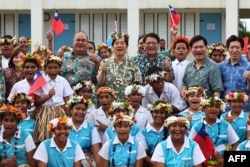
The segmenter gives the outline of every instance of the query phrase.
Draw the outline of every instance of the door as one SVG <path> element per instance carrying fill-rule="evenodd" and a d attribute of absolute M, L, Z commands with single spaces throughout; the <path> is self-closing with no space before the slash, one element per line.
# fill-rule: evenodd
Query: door
<path fill-rule="evenodd" d="M 207 39 L 208 43 L 208 44 L 217 43 L 221 43 L 222 35 L 221 21 L 222 19 L 221 13 L 200 13 L 200 35 L 204 36 Z"/>

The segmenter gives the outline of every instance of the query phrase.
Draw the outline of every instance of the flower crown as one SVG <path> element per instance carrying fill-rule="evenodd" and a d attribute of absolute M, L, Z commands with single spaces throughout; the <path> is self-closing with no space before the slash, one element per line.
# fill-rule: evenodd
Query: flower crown
<path fill-rule="evenodd" d="M 205 110 L 203 109 L 207 106 L 220 105 L 220 111 L 224 112 L 225 110 L 225 104 L 220 98 L 216 97 L 211 97 L 207 99 L 202 99 L 200 103 L 200 110 Z"/>
<path fill-rule="evenodd" d="M 72 48 L 66 45 L 64 45 L 60 48 L 64 50 L 63 51 L 67 52 L 72 50 Z"/>
<path fill-rule="evenodd" d="M 236 92 L 231 92 L 227 93 L 227 95 L 225 97 L 225 101 L 228 102 L 232 101 L 233 100 L 239 100 L 243 102 L 246 102 L 248 100 L 248 96 L 244 93 L 239 91 L 234 91 Z"/>
<path fill-rule="evenodd" d="M 189 47 L 189 39 L 187 37 L 181 36 L 179 36 L 175 38 L 170 48 L 172 51 L 174 49 L 174 45 L 180 41 L 184 41 Z"/>
<path fill-rule="evenodd" d="M 146 92 L 145 88 L 143 86 L 136 84 L 132 84 L 134 85 L 127 86 L 125 89 L 125 96 L 127 96 L 137 93 L 143 95 L 141 96 L 145 96 L 145 92 Z"/>
<path fill-rule="evenodd" d="M 3 104 L 0 108 L 0 113 L 2 114 L 6 112 L 8 112 L 13 113 L 17 121 L 19 122 L 26 118 L 27 116 L 25 112 L 20 112 L 17 107 L 13 106 L 14 105 L 9 105 Z"/>
<path fill-rule="evenodd" d="M 205 98 L 206 96 L 205 90 L 201 87 L 194 87 L 196 86 L 188 88 L 188 90 L 186 90 L 184 94 L 185 94 L 184 97 L 186 99 L 187 99 L 189 95 L 193 94 L 200 95 Z"/>
<path fill-rule="evenodd" d="M 18 64 L 20 67 L 23 67 L 25 63 L 29 60 L 34 60 L 36 63 L 39 69 L 42 69 L 42 65 L 43 61 L 41 60 L 39 55 L 35 54 L 31 55 L 27 53 L 26 53 L 24 57 L 22 59 Z"/>
<path fill-rule="evenodd" d="M 102 44 L 98 44 L 97 47 L 97 51 L 100 52 L 102 48 L 109 49 L 108 45 L 105 43 L 100 43 Z"/>
<path fill-rule="evenodd" d="M 129 35 L 125 33 L 117 32 L 116 32 L 112 34 L 111 37 L 113 41 L 117 40 L 118 39 L 124 38 L 126 42 L 127 41 L 129 40 Z"/>
<path fill-rule="evenodd" d="M 114 114 L 112 123 L 113 125 L 113 126 L 118 123 L 124 121 L 129 122 L 130 125 L 134 125 L 135 124 L 135 120 L 134 116 L 130 115 L 132 116 L 126 115 L 124 113 L 120 112 L 115 114 Z"/>
<path fill-rule="evenodd" d="M 213 44 L 208 46 L 207 50 L 207 54 L 211 57 L 212 53 L 217 50 L 218 51 L 219 51 L 224 55 L 226 55 L 226 48 L 222 45 L 224 44 L 214 44 L 216 43 Z"/>
<path fill-rule="evenodd" d="M 170 128 L 169 127 L 170 125 L 177 122 L 183 123 L 183 124 L 188 130 L 190 127 L 190 123 L 185 117 L 181 117 L 172 116 L 168 117 L 168 118 L 164 120 L 164 127 Z"/>
<path fill-rule="evenodd" d="M 13 96 L 11 98 L 10 103 L 12 103 L 13 104 L 17 98 L 21 100 L 24 100 L 30 103 L 30 105 L 33 101 L 32 97 L 27 95 L 24 93 L 17 93 L 13 94 Z"/>
<path fill-rule="evenodd" d="M 170 103 L 164 102 L 152 102 L 147 105 L 147 109 L 150 111 L 160 110 L 163 109 L 167 111 L 168 112 L 172 112 L 172 105 Z"/>
<path fill-rule="evenodd" d="M 81 80 L 80 82 L 76 84 L 73 88 L 74 91 L 76 92 L 83 88 L 84 87 L 85 87 L 93 92 L 95 92 L 95 85 L 90 81 Z"/>
<path fill-rule="evenodd" d="M 80 103 L 82 103 L 88 106 L 88 109 L 91 105 L 92 107 L 92 101 L 89 99 L 87 100 L 81 96 L 75 95 L 74 95 L 67 101 L 66 106 L 68 108 L 70 108 L 74 105 Z"/>
<path fill-rule="evenodd" d="M 165 78 L 165 76 L 166 72 L 164 71 L 155 71 L 154 73 L 145 77 L 145 81 L 146 80 L 150 82 L 157 81 L 160 79 Z"/>
<path fill-rule="evenodd" d="M 11 38 L 13 39 L 7 38 L 0 38 L 0 45 L 3 45 L 5 43 L 10 43 L 14 46 L 16 46 L 18 43 L 15 37 Z"/>
<path fill-rule="evenodd" d="M 71 128 L 72 128 L 72 124 L 68 117 L 64 115 L 65 116 L 62 116 L 58 118 L 52 119 L 47 126 L 47 128 L 49 131 L 53 131 L 53 129 L 60 125 L 65 125 Z"/>
<path fill-rule="evenodd" d="M 54 62 L 57 63 L 61 68 L 62 64 L 62 59 L 60 57 L 52 55 L 49 55 L 46 59 L 43 66 L 46 67 L 50 62 Z"/>
<path fill-rule="evenodd" d="M 123 101 L 125 102 L 114 102 L 112 103 L 113 109 L 114 110 L 119 109 L 124 110 L 128 110 L 129 115 L 130 114 L 133 113 L 134 110 L 132 106 L 128 101 Z"/>
<path fill-rule="evenodd" d="M 51 54 L 51 51 L 48 49 L 49 48 L 44 45 L 38 45 L 38 46 L 33 53 L 35 52 L 36 53 L 44 52 L 48 54 Z"/>
<path fill-rule="evenodd" d="M 100 87 L 97 91 L 96 95 L 97 94 L 98 97 L 100 94 L 101 93 L 110 93 L 114 98 L 115 96 L 115 92 L 112 88 L 108 87 Z"/>

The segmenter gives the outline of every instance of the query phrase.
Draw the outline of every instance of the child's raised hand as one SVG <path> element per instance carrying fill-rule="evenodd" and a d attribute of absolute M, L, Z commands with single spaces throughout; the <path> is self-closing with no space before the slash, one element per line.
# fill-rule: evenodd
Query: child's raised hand
<path fill-rule="evenodd" d="M 55 95 L 55 91 L 54 87 L 50 89 L 48 94 L 50 98 L 51 97 L 54 95 Z"/>
<path fill-rule="evenodd" d="M 97 121 L 99 125 L 97 125 L 95 126 L 99 128 L 96 128 L 100 131 L 105 131 L 108 126 L 107 126 L 103 124 L 99 121 L 97 119 Z"/>
<path fill-rule="evenodd" d="M 192 117 L 189 111 L 187 115 L 186 116 L 186 120 L 187 118 L 190 123 L 192 121 Z"/>
<path fill-rule="evenodd" d="M 226 115 L 226 120 L 227 122 L 232 123 L 233 121 L 233 117 L 228 115 L 227 113 Z"/>

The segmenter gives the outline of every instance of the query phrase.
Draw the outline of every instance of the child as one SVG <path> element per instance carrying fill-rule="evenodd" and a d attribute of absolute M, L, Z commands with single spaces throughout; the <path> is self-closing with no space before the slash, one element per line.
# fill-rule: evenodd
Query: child
<path fill-rule="evenodd" d="M 100 166 L 105 167 L 125 166 L 129 167 L 133 166 L 138 167 L 143 167 L 143 159 L 146 155 L 143 146 L 140 141 L 139 141 L 131 136 L 130 133 L 131 127 L 134 123 L 134 119 L 130 116 L 126 115 L 121 112 L 121 113 L 114 114 L 113 121 L 113 125 L 115 129 L 117 134 L 114 139 L 107 141 L 103 146 L 99 152 L 100 160 Z"/>
<path fill-rule="evenodd" d="M 97 91 L 97 96 L 99 103 L 101 106 L 96 110 L 95 115 L 95 126 L 97 127 L 100 138 L 103 139 L 103 136 L 105 131 L 107 127 L 111 125 L 113 114 L 113 109 L 112 102 L 113 102 L 115 97 L 115 93 L 114 90 L 108 87 L 100 87 Z"/>
<path fill-rule="evenodd" d="M 146 126 L 147 124 L 152 122 L 153 120 L 151 115 L 148 111 L 147 109 L 142 106 L 141 105 L 142 98 L 145 96 L 145 88 L 142 86 L 138 84 L 132 84 L 134 85 L 127 86 L 125 89 L 125 95 L 129 101 L 132 106 L 134 111 L 133 114 L 135 115 L 136 123 L 140 128 L 142 128 Z"/>
<path fill-rule="evenodd" d="M 182 167 L 186 166 L 191 167 L 202 167 L 202 162 L 206 160 L 198 144 L 192 140 L 188 138 L 185 134 L 190 125 L 188 120 L 184 117 L 170 116 L 165 120 L 164 125 L 168 130 L 170 132 L 170 136 L 165 140 L 159 143 L 156 147 L 151 160 L 155 162 L 153 167 L 161 167 L 165 166 L 170 167 L 180 166 Z"/>
<path fill-rule="evenodd" d="M 109 48 L 107 44 L 103 43 L 97 45 L 98 58 L 101 60 L 103 60 L 110 57 L 112 54 L 112 48 Z"/>
<path fill-rule="evenodd" d="M 26 54 L 25 56 L 19 64 L 23 69 L 23 71 L 25 75 L 25 79 L 22 80 L 14 84 L 8 97 L 8 101 L 10 102 L 14 94 L 19 93 L 23 93 L 28 94 L 31 86 L 32 86 L 34 79 L 35 74 L 37 70 L 41 70 L 42 68 L 42 62 L 40 58 L 36 55 L 32 55 Z M 31 114 L 35 109 L 35 107 L 33 103 L 32 102 L 31 107 L 28 111 L 28 115 L 32 115 Z"/>
<path fill-rule="evenodd" d="M 228 92 L 226 96 L 225 97 L 226 102 L 228 102 L 231 108 L 231 111 L 224 113 L 221 115 L 221 119 L 225 120 L 230 123 L 233 128 L 237 134 L 240 139 L 239 140 L 239 144 L 250 137 L 250 127 L 247 123 L 248 119 L 248 112 L 244 112 L 243 107 L 244 103 L 248 100 L 248 96 L 244 93 L 240 91 L 235 91 L 233 92 Z"/>
<path fill-rule="evenodd" d="M 39 55 L 41 60 L 44 61 L 48 58 L 47 57 L 51 56 L 52 53 L 51 52 L 47 47 L 43 45 L 39 45 L 36 49 L 32 54 L 35 55 L 35 54 Z"/>
<path fill-rule="evenodd" d="M 190 129 L 187 130 L 189 131 L 195 123 L 200 121 L 205 117 L 205 113 L 200 110 L 200 106 L 201 98 L 206 98 L 205 91 L 202 87 L 198 87 L 194 86 L 192 87 L 190 87 L 185 93 L 184 99 L 188 102 L 189 106 L 190 107 L 178 114 L 181 115 L 189 120 L 190 124 Z"/>
<path fill-rule="evenodd" d="M 47 126 L 49 131 L 53 133 L 53 138 L 45 140 L 46 141 L 41 142 L 34 155 L 33 158 L 38 161 L 38 167 L 50 166 L 57 167 L 55 166 L 66 167 L 81 167 L 81 161 L 85 159 L 85 156 L 81 149 L 81 147 L 75 142 L 69 139 L 69 135 L 72 125 L 67 116 L 62 116 L 61 117 L 51 120 Z"/>
<path fill-rule="evenodd" d="M 133 111 L 133 107 L 129 104 L 130 103 L 126 101 L 124 102 L 113 102 L 112 104 L 113 108 L 113 112 L 114 114 L 123 112 L 123 114 L 128 115 L 133 118 L 134 118 Z M 114 127 L 113 126 L 109 126 L 105 131 L 103 138 L 103 143 L 107 142 L 106 141 L 114 139 L 117 134 Z M 140 127 L 138 125 L 134 124 L 135 125 L 131 126 L 130 135 L 133 137 L 137 137 L 140 131 Z"/>
<path fill-rule="evenodd" d="M 142 129 L 141 132 L 142 135 L 139 136 L 140 142 L 141 140 L 143 144 L 147 154 L 147 156 L 144 160 L 145 165 L 143 166 L 149 166 L 147 167 L 153 166 L 153 162 L 150 159 L 153 154 L 156 145 L 168 137 L 168 132 L 166 128 L 164 128 L 163 124 L 165 119 L 167 118 L 170 112 L 172 112 L 172 105 L 163 101 L 155 101 L 157 102 L 152 102 L 149 104 L 148 105 L 147 109 L 150 111 L 153 118 L 153 122 L 148 124 L 147 125 L 147 126 Z"/>
<path fill-rule="evenodd" d="M 81 96 L 85 99 L 88 100 L 90 100 L 91 103 L 88 105 L 87 112 L 85 116 L 85 119 L 90 123 L 94 125 L 95 121 L 94 114 L 95 110 L 95 106 L 92 102 L 93 100 L 91 99 L 95 99 L 92 94 L 95 92 L 95 88 L 94 84 L 90 81 L 80 80 L 73 88 L 73 89 L 76 95 Z"/>
<path fill-rule="evenodd" d="M 162 100 L 172 104 L 173 106 L 173 112 L 176 113 L 177 113 L 184 108 L 181 99 L 180 94 L 178 90 L 173 84 L 166 82 L 165 81 L 165 76 L 166 72 L 161 69 L 162 68 L 155 66 L 153 66 L 149 68 L 147 72 L 146 80 L 148 83 L 145 87 L 146 93 L 142 100 L 142 106 L 146 107 L 151 101 L 157 101 Z"/>
<path fill-rule="evenodd" d="M 64 114 L 65 114 L 64 106 L 69 99 L 73 92 L 67 80 L 59 75 L 58 74 L 60 70 L 60 68 L 62 64 L 61 58 L 54 56 L 49 56 L 46 60 L 44 64 L 45 74 L 46 72 L 45 80 L 48 82 L 44 86 L 35 92 L 34 91 L 35 97 L 35 103 L 36 107 L 40 107 L 34 112 L 33 116 L 36 120 L 36 124 L 34 138 L 36 142 L 42 141 L 46 139 L 50 138 L 50 132 L 45 128 L 49 121 L 54 118 L 58 117 Z"/>
<path fill-rule="evenodd" d="M 0 158 L 1 156 L 3 163 L 4 161 L 6 162 L 5 166 L 9 166 L 9 160 L 15 161 L 18 167 L 19 166 L 26 166 L 35 167 L 35 163 L 33 159 L 32 158 L 36 147 L 32 138 L 30 134 L 29 134 L 23 129 L 18 127 L 18 125 L 23 119 L 23 113 L 22 113 L 15 107 L 11 105 L 8 105 L 8 106 L 4 104 L 4 105 L 0 107 L 0 114 L 2 122 L 2 126 L 0 137 Z"/>
<path fill-rule="evenodd" d="M 70 120 L 72 123 L 73 127 L 70 132 L 69 136 L 69 140 L 70 139 L 77 142 L 80 146 L 86 157 L 87 161 L 87 166 L 95 166 L 96 156 L 100 150 L 100 146 L 101 140 L 98 133 L 96 128 L 85 119 L 86 114 L 88 107 L 88 106 L 91 102 L 90 99 L 85 99 L 81 96 L 74 95 L 69 101 L 68 101 L 66 106 L 70 109 L 71 116 Z"/>
<path fill-rule="evenodd" d="M 23 116 L 23 120 L 18 124 L 18 126 L 25 130 L 32 136 L 33 136 L 33 134 L 35 126 L 36 123 L 34 119 L 30 118 L 31 117 L 27 115 L 27 111 L 30 106 L 32 102 L 32 98 L 24 93 L 16 93 L 18 94 L 14 94 L 11 99 L 11 104 L 12 104 L 19 109 Z"/>
<path fill-rule="evenodd" d="M 231 149 L 229 150 L 235 151 L 237 147 L 239 138 L 232 127 L 229 123 L 223 120 L 218 119 L 218 115 L 220 114 L 220 111 L 225 111 L 225 105 L 223 101 L 217 97 L 211 97 L 208 99 L 203 99 L 200 104 L 201 110 L 205 111 L 205 118 L 195 124 L 192 128 L 189 135 L 189 138 L 194 139 L 199 131 L 205 126 L 205 129 L 207 133 L 211 139 L 211 141 L 215 148 L 215 153 L 209 156 L 209 157 L 213 156 L 219 165 L 223 165 L 223 158 L 224 152 L 227 148 L 227 145 L 231 145 Z M 203 149 L 203 147 L 207 147 L 207 145 L 200 145 L 200 148 Z"/>

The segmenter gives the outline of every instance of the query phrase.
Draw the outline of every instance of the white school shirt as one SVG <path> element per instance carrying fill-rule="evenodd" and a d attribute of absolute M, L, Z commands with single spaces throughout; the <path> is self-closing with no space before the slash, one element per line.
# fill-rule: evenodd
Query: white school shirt
<path fill-rule="evenodd" d="M 140 106 L 137 111 L 135 115 L 136 123 L 141 129 L 147 125 L 149 123 L 153 122 L 153 119 L 151 114 L 150 111 L 148 111 L 145 107 L 141 106 Z"/>
<path fill-rule="evenodd" d="M 179 91 L 180 93 L 182 88 L 183 83 L 182 81 L 184 74 L 186 66 L 189 64 L 189 61 L 185 59 L 186 60 L 181 61 L 181 62 L 176 59 L 172 62 L 172 64 L 173 70 L 175 78 L 174 77 L 173 83 L 177 88 Z"/>
<path fill-rule="evenodd" d="M 7 68 L 9 63 L 10 58 L 7 58 L 2 55 L 2 63 L 1 61 L 2 65 L 2 68 Z"/>
<path fill-rule="evenodd" d="M 22 80 L 14 84 L 9 95 L 7 99 L 10 103 L 11 101 L 11 99 L 14 94 L 19 93 L 25 93 L 27 95 L 30 89 L 30 86 L 27 80 L 25 79 Z M 35 109 L 34 102 L 33 104 L 32 102 L 31 107 L 32 108 L 28 109 L 27 114 L 30 115 Z"/>
<path fill-rule="evenodd" d="M 41 106 L 57 106 L 64 105 L 65 103 L 63 98 L 69 96 L 69 97 L 73 95 L 73 91 L 70 85 L 66 79 L 59 75 L 58 74 L 54 81 L 47 75 L 44 76 L 44 77 L 47 83 L 46 85 L 45 85 L 40 89 L 33 93 L 41 97 L 47 96 L 49 92 L 50 89 L 54 87 L 55 91 L 55 95 L 54 95 Z"/>
<path fill-rule="evenodd" d="M 88 107 L 87 110 L 85 117 L 85 121 L 86 120 L 93 125 L 95 125 L 95 113 L 96 109 L 94 104 L 91 105 L 93 106 Z"/>
<path fill-rule="evenodd" d="M 148 104 L 152 101 L 158 101 L 160 100 L 167 101 L 176 107 L 180 110 L 182 110 L 186 108 L 187 107 L 183 106 L 179 91 L 178 90 L 172 83 L 164 82 L 164 87 L 159 99 L 158 95 L 154 92 L 153 87 L 148 84 L 145 87 L 146 91 L 146 95 L 143 97 L 142 101 L 142 105 L 143 107 L 147 107 L 147 103 Z"/>
<path fill-rule="evenodd" d="M 189 140 L 185 135 L 184 138 L 184 143 L 181 149 L 178 154 L 173 144 L 171 138 L 171 136 L 169 136 L 166 140 L 166 149 L 169 148 L 174 152 L 179 155 L 180 154 L 184 151 L 184 147 L 186 148 L 190 148 L 191 150 Z M 165 164 L 165 159 L 161 144 L 159 143 L 156 147 L 152 156 L 151 161 L 163 163 Z M 193 155 L 192 157 L 194 165 L 196 165 L 201 164 L 204 160 L 205 162 L 205 158 L 198 144 L 194 147 L 193 151 Z"/>

